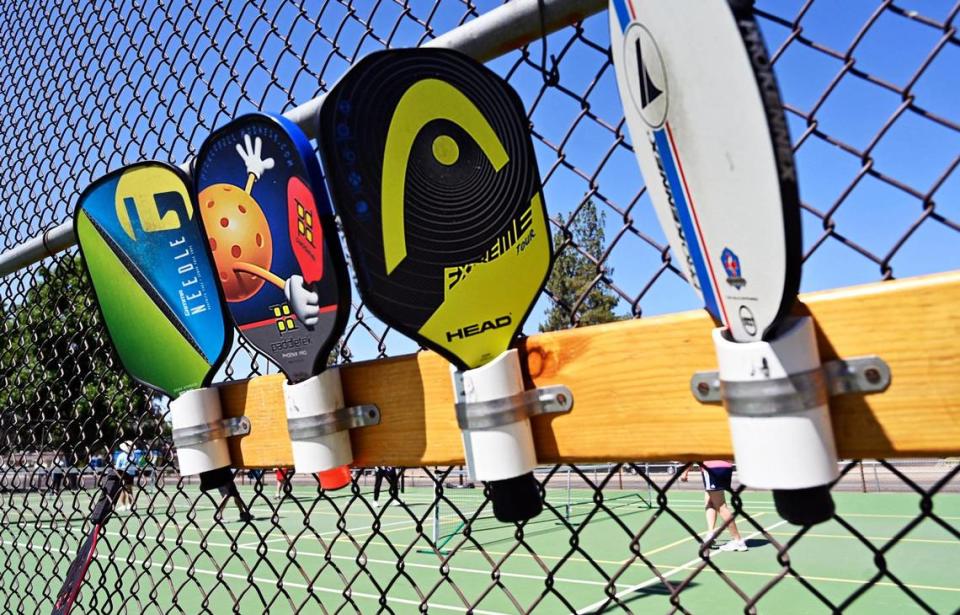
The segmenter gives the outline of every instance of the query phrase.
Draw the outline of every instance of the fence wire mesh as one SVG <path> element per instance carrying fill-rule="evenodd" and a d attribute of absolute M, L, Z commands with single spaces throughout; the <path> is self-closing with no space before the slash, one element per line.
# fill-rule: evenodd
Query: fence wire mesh
<path fill-rule="evenodd" d="M 348 492 L 323 492 L 312 478 L 243 473 L 239 495 L 255 519 L 238 523 L 235 502 L 206 494 L 177 474 L 163 400 L 125 378 L 111 353 L 75 248 L 0 279 L 3 322 L 0 362 L 0 608 L 7 613 L 47 612 L 84 532 L 98 483 L 123 441 L 143 452 L 130 509 L 110 519 L 75 612 L 89 613 L 431 612 L 758 611 L 956 612 L 960 607 L 956 570 L 960 563 L 960 464 L 952 460 L 846 462 L 834 491 L 839 510 L 833 522 L 812 528 L 787 527 L 774 513 L 769 495 L 736 488 L 727 496 L 748 554 L 713 549 L 725 540 L 704 531 L 703 495 L 685 479 L 686 464 L 545 467 L 538 472 L 546 513 L 522 526 L 493 525 L 482 485 L 470 485 L 457 468 L 416 468 L 380 473 L 381 497 L 374 498 L 375 473 L 358 469 Z M 69 219 L 77 193 L 110 170 L 142 159 L 189 160 L 209 131 L 247 110 L 285 111 L 326 91 L 352 63 L 375 48 L 418 46 L 498 6 L 481 0 L 327 0 L 315 3 L 188 0 L 184 2 L 6 3 L 0 9 L 4 26 L 0 41 L 0 148 L 5 174 L 0 190 L 0 231 L 5 251 Z M 960 268 L 960 117 L 956 103 L 960 72 L 959 3 L 870 1 L 839 2 L 759 2 L 759 17 L 783 91 L 802 185 L 806 290 Z M 530 117 L 560 258 L 569 259 L 568 278 L 553 282 L 526 329 L 570 326 L 696 307 L 652 214 L 633 155 L 617 95 L 605 11 L 489 63 L 519 91 Z M 416 350 L 356 303 L 337 360 L 369 359 Z M 264 358 L 238 341 L 220 377 L 226 381 L 275 371 Z"/>

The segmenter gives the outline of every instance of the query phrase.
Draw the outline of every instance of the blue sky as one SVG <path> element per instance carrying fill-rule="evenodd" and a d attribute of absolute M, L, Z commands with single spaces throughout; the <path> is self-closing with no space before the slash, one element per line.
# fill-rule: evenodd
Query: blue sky
<path fill-rule="evenodd" d="M 666 243 L 646 196 L 630 210 L 627 222 L 621 214 L 635 198 L 643 182 L 632 153 L 620 146 L 606 159 L 614 134 L 586 118 L 570 134 L 569 129 L 582 109 L 578 99 L 550 89 L 531 114 L 537 132 L 554 146 L 564 141 L 564 160 L 592 175 L 606 158 L 596 177 L 598 190 L 614 208 L 605 207 L 607 242 L 617 238 L 609 259 L 616 285 L 631 297 L 637 295 L 660 268 L 660 253 L 632 232 L 622 233 L 626 222 L 661 245 Z M 814 135 L 807 138 L 797 153 L 802 201 L 823 214 L 839 204 L 831 219 L 836 233 L 883 260 L 924 210 L 920 199 L 868 175 L 840 200 L 863 167 L 861 158 Z M 875 170 L 926 194 L 960 152 L 960 134 L 908 110 L 899 116 L 870 152 Z M 902 89 L 939 42 L 942 32 L 886 11 L 875 21 L 853 51 L 854 68 Z M 862 153 L 903 102 L 900 95 L 848 73 L 816 110 L 817 129 Z M 804 254 L 803 292 L 877 281 L 884 275 L 879 264 L 833 237 L 825 237 L 823 217 L 803 211 Z M 781 54 L 776 65 L 785 103 L 807 115 L 844 66 L 844 61 L 793 41 Z M 589 91 L 590 110 L 606 125 L 616 127 L 623 115 L 612 66 L 599 73 L 605 62 L 602 52 L 576 42 L 559 63 L 562 86 L 581 96 Z M 960 268 L 960 232 L 932 219 L 925 220 L 888 263 L 897 278 Z M 876 1 L 849 0 L 816 3 L 801 21 L 804 37 L 844 54 L 879 5 Z M 960 48 L 947 44 L 911 88 L 918 107 L 960 125 Z M 568 215 L 590 187 L 576 172 L 556 165 L 556 152 L 537 141 L 537 150 L 550 216 Z M 669 272 L 660 276 L 638 305 L 646 316 L 699 308 L 695 295 L 679 277 Z M 960 225 L 960 175 L 958 171 L 935 193 L 936 211 Z M 509 78 L 530 108 L 543 88 L 539 72 L 522 63 Z M 583 36 L 604 48 L 610 43 L 606 13 L 587 19 Z M 760 20 L 771 53 L 777 52 L 792 30 L 771 20 Z M 792 21 L 803 2 L 759 2 L 760 9 Z M 951 7 L 945 2 L 912 2 L 927 17 L 942 21 Z M 558 54 L 571 39 L 570 29 L 550 36 L 547 49 Z M 516 52 L 488 64 L 500 73 L 509 75 L 519 56 Z M 524 330 L 534 332 L 550 302 L 541 298 Z M 795 141 L 808 130 L 806 121 L 797 114 L 787 115 Z M 400 346 L 394 333 L 386 344 L 391 353 Z M 539 44 L 531 47 L 531 62 L 539 62 Z M 617 312 L 629 314 L 630 304 L 621 299 Z"/>
<path fill-rule="evenodd" d="M 7 187 L 6 248 L 68 218 L 75 195 L 94 179 L 123 164 L 151 157 L 180 163 L 196 151 L 210 130 L 250 110 L 284 111 L 331 86 L 354 58 L 384 46 L 413 46 L 424 39 L 423 20 L 439 35 L 463 21 L 466 9 L 460 0 L 411 0 L 406 18 L 401 5 L 356 1 L 357 18 L 372 25 L 373 35 L 339 3 L 326 3 L 319 17 L 290 5 L 264 13 L 243 3 L 202 1 L 138 14 L 130 7 L 64 5 L 50 26 L 35 23 L 38 34 L 15 60 L 0 61 L 6 74 L 22 74 L 20 88 L 6 98 L 13 121 L 35 126 L 0 145 L 3 154 L 18 161 L 15 188 Z M 666 243 L 646 197 L 634 202 L 643 184 L 633 154 L 624 146 L 612 147 L 622 113 L 613 70 L 602 50 L 609 45 L 608 18 L 605 12 L 586 20 L 581 40 L 570 27 L 548 38 L 549 53 L 560 55 L 561 88 L 544 88 L 541 73 L 531 65 L 540 63 L 540 43 L 532 44 L 527 62 L 515 51 L 488 64 L 507 76 L 532 113 L 548 210 L 553 217 L 567 216 L 590 189 L 590 176 L 601 198 L 614 283 L 627 297 L 636 298 L 661 268 L 660 252 L 642 237 L 662 246 Z M 822 214 L 802 213 L 805 253 L 817 246 L 804 264 L 803 291 L 878 281 L 884 273 L 876 262 L 833 237 L 825 237 L 823 215 L 840 203 L 829 219 L 836 234 L 883 260 L 924 211 L 920 198 L 868 175 L 846 192 L 863 167 L 862 158 L 815 134 L 807 136 L 797 154 L 802 202 Z M 901 95 L 848 73 L 824 101 L 820 96 L 843 69 L 847 50 L 881 0 L 818 0 L 801 18 L 802 37 L 840 53 L 838 59 L 795 40 L 787 46 L 775 63 L 786 105 L 807 116 L 816 106 L 816 129 L 862 153 L 903 103 Z M 947 126 L 960 124 L 960 44 L 948 42 L 910 88 L 915 105 L 947 122 L 946 127 L 911 110 L 903 111 L 869 152 L 872 169 L 925 195 L 960 153 L 960 132 Z M 851 53 L 854 68 L 898 89 L 906 85 L 940 40 L 943 32 L 887 10 L 874 22 Z M 927 218 L 889 260 L 894 277 L 902 277 L 960 268 L 960 172 L 954 172 L 934 193 L 935 211 L 954 226 Z M 693 292 L 678 276 L 667 270 L 639 300 L 638 307 L 645 316 L 699 308 Z M 952 8 L 949 0 L 899 1 L 897 5 L 942 23 Z M 792 23 L 804 3 L 799 0 L 764 0 L 759 8 Z M 770 52 L 778 51 L 793 30 L 772 20 L 760 19 Z M 355 360 L 378 355 L 375 338 L 359 330 L 348 340 Z M 390 355 L 416 350 L 416 345 L 394 332 L 384 342 Z M 787 113 L 793 138 L 797 141 L 809 128 L 802 116 Z M 541 298 L 524 329 L 533 333 L 549 304 Z M 480 14 L 498 6 L 499 1 L 476 1 Z M 584 95 L 594 117 L 581 117 Z M 621 300 L 617 312 L 630 314 L 630 302 Z M 365 318 L 379 334 L 384 326 Z M 554 149 L 562 143 L 563 165 Z M 330 54 L 334 39 L 341 57 Z"/>

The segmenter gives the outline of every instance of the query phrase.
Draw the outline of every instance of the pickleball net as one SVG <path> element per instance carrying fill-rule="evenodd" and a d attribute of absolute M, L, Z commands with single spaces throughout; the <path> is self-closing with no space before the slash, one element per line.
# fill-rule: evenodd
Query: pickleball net
<path fill-rule="evenodd" d="M 527 332 L 669 312 L 685 297 L 697 305 L 656 226 L 622 119 L 610 57 L 606 1 L 544 0 L 545 20 L 476 19 L 499 8 L 497 0 L 272 2 L 152 3 L 111 0 L 96 3 L 3 3 L 0 39 L 0 152 L 5 162 L 0 198 L 0 612 L 48 613 L 98 496 L 96 485 L 122 442 L 155 454 L 131 485 L 132 509 L 109 520 L 75 613 L 384 612 L 913 612 L 950 613 L 960 610 L 960 480 L 958 458 L 845 461 L 833 492 L 839 515 L 825 525 L 801 530 L 781 523 L 767 493 L 736 489 L 726 497 L 750 551 L 731 553 L 706 544 L 703 492 L 695 469 L 681 482 L 685 464 L 566 464 L 537 470 L 546 509 L 529 525 L 492 525 L 481 486 L 460 487 L 461 468 L 405 468 L 402 490 L 372 502 L 372 473 L 359 471 L 348 491 L 326 493 L 308 476 L 296 476 L 277 499 L 273 472 L 238 475 L 240 495 L 255 521 L 241 524 L 233 503 L 198 491 L 197 481 L 178 476 L 165 403 L 120 374 L 66 225 L 77 196 L 90 182 L 125 163 L 156 158 L 183 164 L 212 130 L 249 110 L 286 111 L 324 93 L 352 63 L 375 48 L 419 46 L 443 35 L 482 57 L 517 89 L 530 116 L 562 277 L 535 309 Z M 783 92 L 803 196 L 804 278 L 826 288 L 955 269 L 960 226 L 959 119 L 954 101 L 960 55 L 957 2 L 785 3 L 759 1 L 759 18 Z M 356 305 L 334 358 L 337 363 L 397 356 L 417 349 Z M 217 380 L 228 381 L 277 372 L 263 357 L 238 340 Z M 539 0 L 510 0 L 509 9 L 539 8 Z M 585 16 L 541 40 L 566 15 Z"/>

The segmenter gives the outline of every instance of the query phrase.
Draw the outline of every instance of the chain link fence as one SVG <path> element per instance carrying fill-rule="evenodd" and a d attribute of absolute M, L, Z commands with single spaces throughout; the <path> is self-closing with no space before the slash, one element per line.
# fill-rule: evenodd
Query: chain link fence
<path fill-rule="evenodd" d="M 824 527 L 792 528 L 777 518 L 768 495 L 736 488 L 727 496 L 749 553 L 716 550 L 724 538 L 704 532 L 703 494 L 689 465 L 637 463 L 543 468 L 538 474 L 547 506 L 543 515 L 520 527 L 492 523 L 482 485 L 472 485 L 458 468 L 411 468 L 378 476 L 360 469 L 346 492 L 323 493 L 313 479 L 252 472 L 238 476 L 253 522 L 237 522 L 234 503 L 203 493 L 176 473 L 163 400 L 128 381 L 113 358 L 75 249 L 51 230 L 69 219 L 78 193 L 109 170 L 143 159 L 189 161 L 209 131 L 247 110 L 286 111 L 325 92 L 352 63 L 375 48 L 420 46 L 497 8 L 498 3 L 469 0 L 328 0 L 313 2 L 188 1 L 183 2 L 7 3 L 0 8 L 5 35 L 0 36 L 0 143 L 5 177 L 0 186 L 0 233 L 4 252 L 40 236 L 50 256 L 0 278 L 3 325 L 0 357 L 0 611 L 15 613 L 47 612 L 84 531 L 99 479 L 123 441 L 142 452 L 130 510 L 111 518 L 76 609 L 84 613 L 439 612 L 757 611 L 954 612 L 960 608 L 956 571 L 960 563 L 960 467 L 956 459 L 845 463 L 836 489 L 838 515 Z M 800 173 L 805 249 L 805 291 L 960 268 L 960 113 L 960 44 L 956 23 L 960 5 L 947 2 L 769 2 L 757 8 L 782 88 Z M 611 297 L 613 317 L 635 317 L 696 307 L 656 223 L 633 156 L 616 89 L 605 10 L 512 52 L 509 39 L 497 43 L 506 52 L 488 63 L 518 90 L 530 115 L 558 252 L 576 258 L 582 272 L 571 292 L 548 294 L 536 307 L 526 329 L 532 333 L 550 310 L 570 326 L 580 324 L 598 296 Z M 341 362 L 395 355 L 417 349 L 356 304 L 336 357 Z M 219 377 L 227 381 L 275 371 L 262 356 L 238 341 Z M 554 10 L 570 2 L 515 0 Z"/>

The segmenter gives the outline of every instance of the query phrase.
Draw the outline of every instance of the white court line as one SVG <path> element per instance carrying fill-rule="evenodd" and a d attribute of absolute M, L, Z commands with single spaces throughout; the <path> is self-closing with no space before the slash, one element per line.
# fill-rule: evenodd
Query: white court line
<path fill-rule="evenodd" d="M 642 583 L 627 588 L 615 594 L 616 598 L 620 598 L 623 596 L 644 588 L 662 583 L 662 579 L 665 579 L 675 575 L 693 565 L 703 560 L 698 556 L 666 573 L 659 577 L 655 576 Z M 577 615 L 593 613 L 599 608 L 607 605 L 612 600 L 609 597 L 582 608 L 577 611 Z M 765 528 L 761 531 L 755 532 L 744 538 L 745 541 L 772 530 L 786 523 L 785 519 Z M 711 554 L 711 559 L 723 552 L 718 552 Z"/>
<path fill-rule="evenodd" d="M 803 579 L 810 581 L 819 581 L 835 583 L 862 585 L 866 582 L 866 579 L 850 579 L 834 577 L 825 577 L 802 574 Z M 925 590 L 951 592 L 960 592 L 960 588 L 911 583 L 904 583 L 905 586 L 916 590 Z M 740 575 L 770 577 L 775 577 L 780 576 L 779 573 L 773 573 L 757 571 L 748 571 L 725 568 L 722 573 L 729 575 Z M 896 588 L 901 586 L 897 584 L 889 581 L 877 581 L 872 585 L 877 586 Z M 788 575 L 782 578 L 800 582 L 791 575 Z M 717 573 L 712 568 L 706 568 L 703 572 Z"/>
<path fill-rule="evenodd" d="M 175 570 L 192 574 L 197 574 L 249 581 L 276 588 L 280 580 L 216 571 L 205 570 L 195 567 L 190 567 L 160 564 L 143 560 L 135 560 L 128 563 L 132 566 L 163 567 L 165 571 Z M 295 588 L 309 591 L 336 594 L 342 597 L 344 592 L 332 588 L 320 587 L 282 580 L 283 588 Z M 465 609 L 464 605 L 456 606 L 428 602 L 427 606 L 431 608 L 463 613 Z M 355 591 L 350 589 L 350 598 L 363 598 L 380 602 L 382 596 Z M 409 605 L 419 606 L 421 602 L 387 595 L 385 601 Z M 16 545 L 45 553 L 59 553 L 51 548 L 32 545 Z M 503 612 L 474 609 L 472 612 L 482 615 L 509 615 Z M 110 559 L 110 555 L 100 555 L 94 554 L 95 559 Z"/>
<path fill-rule="evenodd" d="M 361 527 L 347 528 L 343 530 L 335 529 L 317 533 L 302 534 L 301 537 L 315 538 L 338 534 L 342 532 L 350 534 L 352 536 L 361 538 L 378 532 L 371 530 L 367 532 L 371 525 L 367 524 Z M 247 548 L 254 547 L 261 544 L 266 544 L 278 542 L 289 541 L 288 537 L 278 537 L 272 539 L 240 544 L 239 543 L 238 548 Z M 386 523 L 381 523 L 380 528 L 389 527 L 404 524 L 411 524 L 411 527 L 415 527 L 416 522 L 408 518 L 403 520 Z M 297 535 L 300 533 L 294 533 L 293 535 Z"/>
<path fill-rule="evenodd" d="M 365 562 L 389 566 L 395 569 L 397 564 L 397 560 L 386 560 L 371 557 L 365 554 L 347 555 L 338 555 L 302 550 L 295 547 L 297 557 L 328 558 L 356 562 L 359 557 L 363 557 Z M 554 575 L 554 582 L 583 585 L 606 586 L 606 582 L 564 577 Z M 184 544 L 227 549 L 232 549 L 234 545 L 227 543 L 220 543 L 208 541 L 180 540 L 177 544 Z M 504 577 L 509 577 L 543 582 L 545 576 L 512 572 L 500 571 L 499 576 Z M 491 574 L 490 570 L 448 566 L 449 570 L 470 574 L 476 574 L 489 578 Z M 437 572 L 441 566 L 440 562 L 433 564 L 427 564 L 412 562 L 404 562 L 404 567 L 426 569 Z M 275 549 L 267 548 L 265 552 L 285 555 L 289 554 L 289 549 Z M 37 545 L 24 544 L 13 541 L 10 545 L 36 549 Z M 117 532 L 101 532 L 101 536 L 125 537 Z M 44 548 L 49 552 L 55 552 L 68 557 L 70 552 L 54 551 L 48 547 Z M 243 547 L 237 548 L 255 549 L 255 546 Z M 385 543 L 371 543 L 381 547 Z"/>
<path fill-rule="evenodd" d="M 208 545 L 221 548 L 232 548 L 236 543 L 229 543 L 213 542 L 209 540 L 203 541 L 196 541 L 184 540 L 184 544 Z M 558 582 L 605 586 L 607 583 L 580 579 L 573 579 L 561 577 L 555 577 Z M 395 526 L 407 523 L 413 524 L 413 521 L 404 515 L 394 514 L 393 516 L 388 513 L 384 517 L 391 516 L 395 518 L 402 517 L 402 520 L 398 522 L 392 522 L 383 526 Z M 675 501 L 671 502 L 672 506 L 687 504 L 692 506 L 698 510 L 702 509 L 702 504 L 697 501 L 685 500 L 687 501 Z M 485 576 L 490 574 L 490 570 L 480 570 L 469 568 L 456 568 L 457 571 L 473 574 L 481 574 Z M 502 572 L 501 574 L 505 576 L 515 576 L 521 578 L 527 578 L 537 580 L 542 580 L 542 577 L 538 576 L 525 575 L 517 573 L 510 573 Z M 306 557 L 324 557 L 323 553 L 309 552 L 298 548 L 297 553 Z M 420 564 L 407 562 L 406 565 L 417 568 L 423 568 L 433 570 L 437 569 L 437 565 Z M 351 561 L 356 561 L 357 555 L 331 555 L 329 556 L 335 559 Z M 396 562 L 389 560 L 380 560 L 367 558 L 372 563 L 391 566 L 395 566 Z M 664 550 L 675 545 L 692 539 L 692 537 L 655 549 L 655 552 Z M 251 543 L 245 543 L 238 546 L 241 548 L 255 548 L 261 543 L 259 541 Z M 287 553 L 288 549 L 268 549 L 268 552 L 277 553 Z M 191 524 L 181 528 L 200 531 L 200 528 Z M 107 534 L 123 538 L 125 536 L 116 532 L 112 532 Z M 315 511 L 320 514 L 327 515 L 333 515 L 337 513 L 330 512 Z M 350 532 L 355 532 L 359 529 L 366 530 L 369 526 L 361 528 L 353 528 Z M 266 542 L 278 542 L 284 540 L 284 538 L 278 538 Z M 335 533 L 340 530 L 334 530 L 332 531 L 325 531 L 324 535 Z M 393 532 L 401 530 L 404 528 L 395 528 L 386 531 Z M 667 576 L 672 576 L 679 571 L 675 569 Z M 384 543 L 373 542 L 374 545 L 383 546 Z M 560 559 L 555 557 L 545 556 L 546 559 Z M 572 560 L 582 560 L 575 556 L 570 558 Z M 619 564 L 623 562 L 605 562 L 603 563 Z M 5 543 L 0 536 L 0 544 Z M 471 555 L 471 550 L 463 552 Z M 375 532 L 367 532 L 365 535 L 373 534 Z M 393 543 L 398 546 L 410 546 Z M 762 510 L 757 514 L 765 514 Z M 875 516 L 867 514 L 862 516 Z M 220 524 L 214 524 L 212 528 Z M 527 554 L 516 554 L 523 556 Z M 771 509 L 773 505 L 768 505 Z M 683 566 L 689 566 L 689 563 Z"/>
<path fill-rule="evenodd" d="M 540 555 L 540 559 L 549 560 L 567 559 L 571 561 L 586 563 L 591 563 L 590 559 L 576 556 L 564 556 Z M 232 548 L 234 543 L 219 543 L 208 540 L 203 542 L 184 540 L 185 544 L 209 545 L 222 548 Z M 219 529 L 219 524 L 213 524 L 209 526 L 201 526 L 193 523 L 180 529 L 183 530 L 190 530 L 200 533 L 210 529 Z M 596 563 L 621 566 L 627 559 L 617 561 L 593 558 L 592 561 Z M 656 548 L 654 552 L 658 552 L 692 539 L 691 536 L 678 541 Z M 461 554 L 482 556 L 481 552 L 468 549 L 460 552 Z M 261 543 L 258 541 L 254 543 L 245 543 L 239 546 L 243 548 L 254 548 Z M 387 513 L 384 517 L 402 517 L 405 523 L 412 521 L 405 515 L 391 515 Z M 356 533 L 353 535 L 362 538 L 375 533 L 371 531 Z M 486 550 L 485 552 L 491 555 L 506 555 L 507 553 L 500 551 Z M 533 558 L 531 554 L 521 553 L 514 553 L 513 557 Z M 396 547 L 410 547 L 408 543 L 392 542 Z M 321 554 L 301 551 L 305 556 L 320 556 Z M 393 528 L 385 532 L 396 532 L 404 528 Z M 370 544 L 386 547 L 385 543 L 374 542 Z M 570 582 L 577 583 L 582 581 L 574 579 L 563 579 Z M 354 559 L 353 557 L 333 556 L 342 559 Z M 589 582 L 589 584 L 606 585 L 602 582 Z M 283 538 L 278 538 L 267 542 L 273 542 L 283 540 Z M 123 537 L 120 533 L 113 532 L 112 535 Z M 445 517 L 456 521 L 457 517 L 449 517 L 445 515 Z M 280 552 L 286 552 L 286 550 L 274 550 L 267 551 Z M 3 538 L 0 534 L 0 544 L 3 544 Z M 758 516 L 766 513 L 761 511 L 757 513 Z M 335 513 L 321 513 L 320 514 L 334 515 Z M 702 504 L 695 509 L 702 510 Z M 488 574 L 488 570 L 483 573 Z"/>

